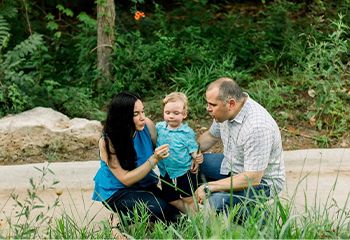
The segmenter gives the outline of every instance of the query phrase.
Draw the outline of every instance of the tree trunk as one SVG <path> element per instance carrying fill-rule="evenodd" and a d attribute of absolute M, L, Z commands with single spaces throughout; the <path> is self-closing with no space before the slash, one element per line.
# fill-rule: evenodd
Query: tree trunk
<path fill-rule="evenodd" d="M 113 51 L 113 49 L 115 38 L 114 34 L 115 30 L 115 5 L 114 0 L 104 0 L 100 1 L 97 1 L 97 35 L 98 33 L 97 40 L 97 68 L 102 72 L 102 77 L 97 80 L 97 90 L 101 90 L 112 78 L 112 65 L 110 61 L 110 57 Z"/>

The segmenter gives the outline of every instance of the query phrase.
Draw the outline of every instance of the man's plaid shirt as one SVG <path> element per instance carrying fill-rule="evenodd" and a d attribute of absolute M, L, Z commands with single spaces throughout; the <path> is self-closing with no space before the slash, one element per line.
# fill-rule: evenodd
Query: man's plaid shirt
<path fill-rule="evenodd" d="M 252 171 L 264 171 L 262 181 L 270 186 L 273 193 L 277 193 L 282 190 L 285 180 L 285 173 L 284 162 L 282 156 L 282 144 L 280 131 L 275 121 L 265 108 L 247 96 L 248 98 L 241 110 L 234 119 L 220 123 L 214 121 L 209 131 L 213 136 L 221 138 L 224 148 L 224 158 L 221 167 L 220 173 L 225 175 L 231 172 L 234 174 Z"/>

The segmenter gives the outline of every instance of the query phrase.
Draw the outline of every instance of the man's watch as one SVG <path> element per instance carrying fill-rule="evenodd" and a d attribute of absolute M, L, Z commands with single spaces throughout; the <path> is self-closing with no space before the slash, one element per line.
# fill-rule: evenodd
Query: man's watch
<path fill-rule="evenodd" d="M 205 184 L 203 189 L 205 193 L 207 196 L 210 195 L 211 192 L 208 184 Z"/>

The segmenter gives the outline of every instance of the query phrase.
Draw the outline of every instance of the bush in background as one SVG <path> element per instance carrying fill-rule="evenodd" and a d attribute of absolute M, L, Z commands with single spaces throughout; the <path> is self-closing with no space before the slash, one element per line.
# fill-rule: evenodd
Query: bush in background
<path fill-rule="evenodd" d="M 0 115 L 19 112 L 40 105 L 54 108 L 71 117 L 83 117 L 102 120 L 105 106 L 114 94 L 122 90 L 139 92 L 145 100 L 151 102 L 151 113 L 157 117 L 162 111 L 159 102 L 168 91 L 183 91 L 189 96 L 191 111 L 190 118 L 202 118 L 206 114 L 204 95 L 206 84 L 222 76 L 233 77 L 254 98 L 267 108 L 282 126 L 304 124 L 320 132 L 322 136 L 320 143 L 326 146 L 349 131 L 349 43 L 350 5 L 348 0 L 326 1 L 263 1 L 259 4 L 247 2 L 237 3 L 201 1 L 178 1 L 158 3 L 130 2 L 121 1 L 117 3 L 117 17 L 116 40 L 112 59 L 114 79 L 101 90 L 96 89 L 97 81 L 102 75 L 96 70 L 96 22 L 93 11 L 87 12 L 73 0 L 66 6 L 54 1 L 41 6 L 34 2 L 16 0 L 3 2 L 0 6 L 0 41 L 2 65 L 0 71 Z M 135 10 L 145 10 L 145 17 L 137 21 L 132 17 Z M 29 37 L 23 34 L 23 29 L 30 33 Z"/>

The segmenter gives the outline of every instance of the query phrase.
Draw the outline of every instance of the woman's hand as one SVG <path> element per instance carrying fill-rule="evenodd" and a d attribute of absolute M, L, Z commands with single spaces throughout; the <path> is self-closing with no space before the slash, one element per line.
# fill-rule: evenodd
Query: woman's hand
<path fill-rule="evenodd" d="M 112 154 L 109 164 L 107 160 L 108 156 L 105 146 L 105 140 L 101 138 L 99 143 L 101 158 L 108 166 L 113 175 L 126 186 L 129 187 L 138 182 L 146 176 L 152 169 L 156 165 L 158 161 L 169 156 L 169 148 L 168 144 L 160 146 L 155 150 L 154 154 L 149 157 L 145 163 L 139 166 L 132 170 L 126 170 L 122 168 L 116 154 Z"/>
<path fill-rule="evenodd" d="M 153 155 L 157 162 L 160 160 L 161 160 L 168 157 L 170 155 L 169 150 L 169 144 L 165 144 L 163 145 L 162 145 L 156 148 Z"/>

